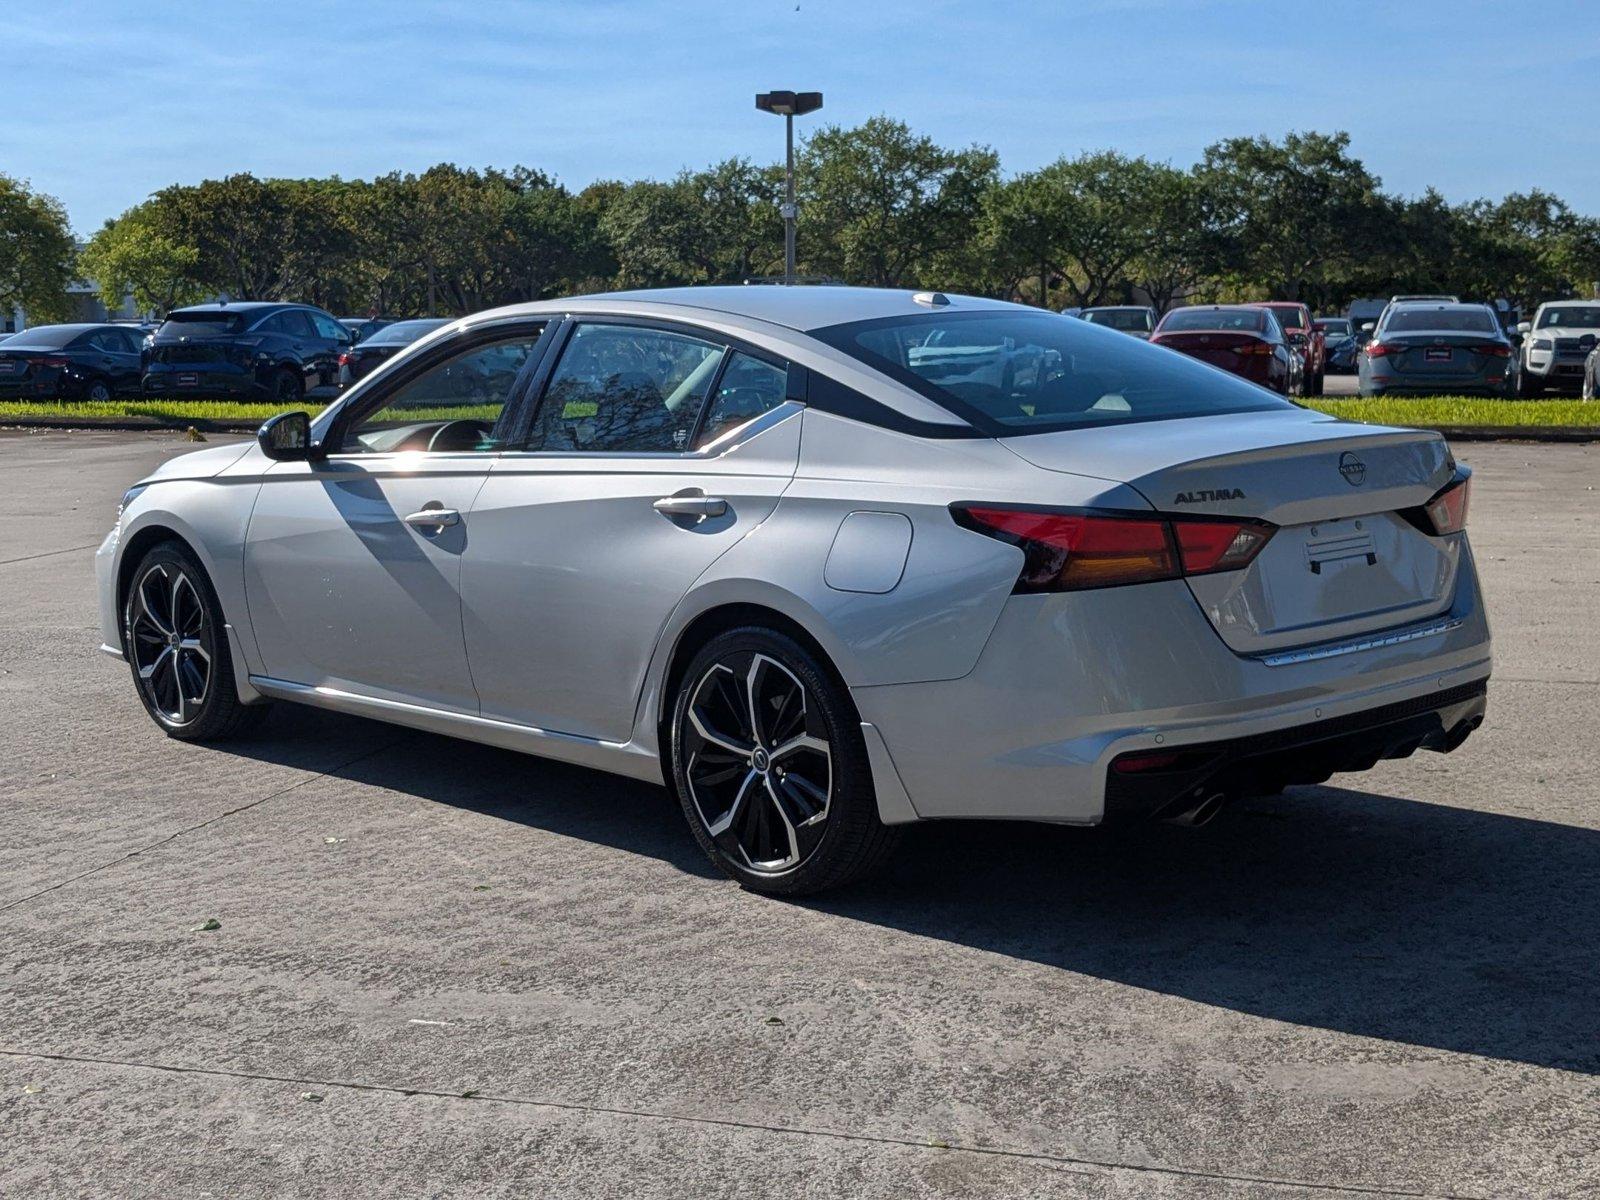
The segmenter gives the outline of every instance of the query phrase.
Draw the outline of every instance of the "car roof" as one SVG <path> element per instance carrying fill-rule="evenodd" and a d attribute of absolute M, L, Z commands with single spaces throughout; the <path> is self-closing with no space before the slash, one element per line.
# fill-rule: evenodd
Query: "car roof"
<path fill-rule="evenodd" d="M 1140 312 L 1149 311 L 1151 306 L 1145 305 L 1103 305 L 1099 306 L 1091 306 L 1080 309 L 1079 312 L 1120 311 L 1136 311 Z"/>
<path fill-rule="evenodd" d="M 13 334 L 6 334 L 7 337 L 46 330 L 71 331 L 78 333 L 107 328 L 122 328 L 109 322 L 92 322 L 90 323 L 55 323 L 30 326 Z"/>
<path fill-rule="evenodd" d="M 225 304 L 216 302 L 182 307 L 170 311 L 187 313 L 202 312 L 257 312 L 275 308 L 309 308 L 314 306 L 291 302 L 255 301 L 238 301 Z"/>
<path fill-rule="evenodd" d="M 591 302 L 629 302 L 693 310 L 764 322 L 804 333 L 831 326 L 889 317 L 996 310 L 1055 315 L 1047 310 L 990 299 L 950 293 L 860 287 L 797 285 L 713 285 L 709 286 L 630 290 L 543 301 L 496 310 L 497 315 L 509 316 L 521 311 L 531 314 L 578 309 Z M 916 298 L 943 295 L 948 304 L 918 302 Z"/>

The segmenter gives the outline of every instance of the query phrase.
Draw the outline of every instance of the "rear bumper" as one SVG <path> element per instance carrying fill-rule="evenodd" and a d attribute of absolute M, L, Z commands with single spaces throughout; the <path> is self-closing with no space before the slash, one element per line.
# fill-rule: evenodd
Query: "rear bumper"
<path fill-rule="evenodd" d="M 1011 597 L 973 671 L 959 680 L 853 688 L 861 718 L 879 729 L 901 784 L 919 818 L 996 818 L 1091 824 L 1107 819 L 1110 764 L 1122 755 L 1163 753 L 1240 742 L 1270 750 L 1320 741 L 1332 721 L 1385 724 L 1384 711 L 1412 704 L 1428 712 L 1461 687 L 1481 687 L 1492 669 L 1490 637 L 1474 568 L 1466 551 L 1451 609 L 1410 626 L 1344 642 L 1258 656 L 1230 651 L 1182 582 L 1049 595 Z M 1366 766 L 1401 744 L 1397 740 L 1370 756 L 1365 742 L 1339 762 Z M 1430 728 L 1415 744 L 1438 744 Z"/>
<path fill-rule="evenodd" d="M 143 391 L 148 396 L 242 396 L 254 398 L 267 396 L 267 390 L 257 379 L 253 370 L 213 363 L 188 366 L 151 363 L 143 377 Z"/>
<path fill-rule="evenodd" d="M 1287 786 L 1322 783 L 1334 773 L 1370 770 L 1379 760 L 1405 758 L 1421 748 L 1451 753 L 1483 722 L 1487 706 L 1487 679 L 1480 679 L 1454 688 L 1329 719 L 1248 737 L 1187 745 L 1170 755 L 1128 754 L 1112 760 L 1105 784 L 1104 823 L 1177 816 L 1221 798 L 1275 794 Z"/>

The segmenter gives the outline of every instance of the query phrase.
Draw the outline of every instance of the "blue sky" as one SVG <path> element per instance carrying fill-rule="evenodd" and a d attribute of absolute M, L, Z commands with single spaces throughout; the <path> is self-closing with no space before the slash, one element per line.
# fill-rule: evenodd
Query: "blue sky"
<path fill-rule="evenodd" d="M 1454 201 L 1541 186 L 1600 216 L 1600 5 L 1593 0 L 1540 0 L 1534 12 L 1508 0 L 1391 0 L 1387 4 L 1270 0 L 616 0 L 342 3 L 302 0 L 201 3 L 9 1 L 0 22 L 6 52 L 0 80 L 0 169 L 62 198 L 81 234 L 162 186 L 243 170 L 263 175 L 364 177 L 436 163 L 539 166 L 576 189 L 598 178 L 660 177 L 735 154 L 775 160 L 781 153 L 781 122 L 753 109 L 754 92 L 787 87 L 825 91 L 824 119 L 850 124 L 880 112 L 899 116 L 948 145 L 990 144 L 1011 172 L 1103 146 L 1188 166 L 1222 136 L 1347 129 L 1355 150 L 1392 190 L 1411 194 L 1433 185 Z"/>

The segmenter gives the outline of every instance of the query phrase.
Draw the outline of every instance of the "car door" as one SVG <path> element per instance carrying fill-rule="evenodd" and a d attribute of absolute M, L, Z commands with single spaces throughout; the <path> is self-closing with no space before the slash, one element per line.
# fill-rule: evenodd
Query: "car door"
<path fill-rule="evenodd" d="M 787 397 L 787 365 L 688 329 L 596 318 L 572 323 L 522 445 L 499 456 L 475 505 L 473 539 L 463 560 L 463 615 L 468 654 L 484 715 L 574 736 L 627 741 L 644 673 L 665 621 L 700 573 L 768 516 L 795 473 L 802 405 Z"/>
<path fill-rule="evenodd" d="M 461 335 L 442 344 L 335 416 L 323 435 L 328 452 L 322 460 L 277 463 L 267 472 L 249 524 L 245 554 L 246 591 L 250 617 L 266 673 L 277 679 L 473 714 L 479 709 L 462 640 L 460 589 L 462 556 L 474 537 L 471 508 L 515 416 L 515 404 L 542 349 L 543 323 L 521 321 Z M 482 386 L 470 396 L 448 381 L 469 365 Z"/>
<path fill-rule="evenodd" d="M 326 388 L 335 386 L 337 382 L 338 360 L 340 353 L 352 343 L 352 335 L 348 329 L 330 315 L 314 310 L 307 310 L 306 314 L 310 321 L 317 336 L 315 354 L 316 358 L 317 386 Z"/>
<path fill-rule="evenodd" d="M 131 374 L 136 380 L 138 372 L 138 355 L 133 355 L 130 363 L 129 346 L 122 331 L 114 329 L 100 329 L 73 343 L 72 351 L 83 356 L 84 363 L 93 374 L 104 378 L 114 394 L 127 391 Z"/>

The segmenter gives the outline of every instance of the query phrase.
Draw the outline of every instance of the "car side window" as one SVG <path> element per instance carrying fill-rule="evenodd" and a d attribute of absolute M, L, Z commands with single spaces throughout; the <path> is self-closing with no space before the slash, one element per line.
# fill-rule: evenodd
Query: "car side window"
<path fill-rule="evenodd" d="M 381 402 L 381 406 L 347 429 L 337 453 L 386 453 L 406 451 L 494 452 L 503 448 L 496 431 L 520 375 L 539 342 L 542 329 L 525 329 L 510 337 L 465 348 L 430 367 L 420 375 L 399 386 Z"/>
<path fill-rule="evenodd" d="M 292 335 L 298 337 L 317 337 L 317 331 L 305 310 L 286 310 L 282 315 L 286 330 Z"/>
<path fill-rule="evenodd" d="M 268 316 L 255 327 L 254 332 L 273 334 L 286 334 L 291 332 L 286 322 L 286 313 L 279 312 Z"/>
<path fill-rule="evenodd" d="M 116 331 L 108 330 L 100 330 L 91 334 L 88 339 L 88 346 L 109 353 L 117 353 L 124 352 L 124 347 L 119 336 Z"/>
<path fill-rule="evenodd" d="M 732 353 L 709 405 L 694 448 L 703 447 L 784 403 L 787 389 L 787 371 L 738 351 Z"/>
<path fill-rule="evenodd" d="M 337 321 L 321 313 L 312 312 L 306 314 L 310 319 L 318 336 L 326 340 L 331 340 L 341 342 L 348 342 L 351 338 L 349 331 Z"/>
<path fill-rule="evenodd" d="M 525 448 L 529 450 L 604 453 L 668 453 L 685 451 L 725 349 L 719 344 L 675 332 L 641 326 L 583 323 L 574 330 L 549 381 Z"/>

